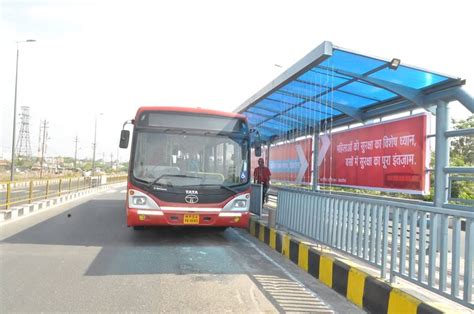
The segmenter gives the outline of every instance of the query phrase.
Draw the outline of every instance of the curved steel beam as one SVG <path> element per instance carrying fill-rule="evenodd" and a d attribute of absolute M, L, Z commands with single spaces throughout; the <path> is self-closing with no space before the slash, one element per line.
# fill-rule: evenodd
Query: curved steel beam
<path fill-rule="evenodd" d="M 325 105 L 325 106 L 329 106 L 328 105 L 333 107 L 339 111 L 351 117 L 357 121 L 362 123 L 363 121 L 363 115 L 362 117 L 363 112 L 359 109 L 350 107 L 346 105 L 331 101 L 328 102 L 330 103 Z M 323 105 L 319 100 L 320 99 L 313 99 L 311 100 L 319 103 Z"/>
<path fill-rule="evenodd" d="M 461 88 L 458 88 L 454 97 L 466 107 L 472 113 L 474 113 L 474 98 Z"/>
<path fill-rule="evenodd" d="M 423 109 L 427 109 L 424 99 L 423 93 L 419 90 L 398 84 L 383 80 L 367 76 L 363 76 L 358 74 L 342 70 L 333 70 L 336 72 L 343 75 L 350 76 L 380 88 L 387 90 L 404 98 L 412 102 Z"/>

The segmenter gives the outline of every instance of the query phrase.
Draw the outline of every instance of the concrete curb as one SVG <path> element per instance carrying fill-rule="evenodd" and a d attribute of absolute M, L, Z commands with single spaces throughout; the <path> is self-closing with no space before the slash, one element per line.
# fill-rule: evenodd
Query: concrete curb
<path fill-rule="evenodd" d="M 21 187 L 27 187 L 29 184 L 29 182 L 17 182 L 19 183 L 14 183 L 13 182 L 12 187 L 16 188 Z M 7 188 L 7 183 L 1 183 L 0 186 L 0 191 L 6 190 Z"/>
<path fill-rule="evenodd" d="M 48 209 L 56 205 L 62 204 L 82 197 L 88 195 L 117 186 L 125 184 L 123 183 L 116 183 L 114 184 L 101 186 L 87 189 L 67 194 L 61 196 L 35 202 L 14 207 L 10 209 L 0 211 L 0 223 L 17 219 L 42 210 Z"/>
<path fill-rule="evenodd" d="M 250 221 L 249 232 L 261 241 L 288 258 L 302 269 L 355 304 L 371 313 L 398 313 L 437 314 L 443 312 L 400 290 L 348 264 L 312 247 L 292 235 L 266 226 L 252 217 Z"/>

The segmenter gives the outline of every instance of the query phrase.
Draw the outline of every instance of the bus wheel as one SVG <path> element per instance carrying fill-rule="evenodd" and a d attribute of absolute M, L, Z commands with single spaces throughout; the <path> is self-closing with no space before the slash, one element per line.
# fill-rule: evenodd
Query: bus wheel
<path fill-rule="evenodd" d="M 145 229 L 145 226 L 133 226 L 133 230 L 136 231 L 141 231 Z"/>

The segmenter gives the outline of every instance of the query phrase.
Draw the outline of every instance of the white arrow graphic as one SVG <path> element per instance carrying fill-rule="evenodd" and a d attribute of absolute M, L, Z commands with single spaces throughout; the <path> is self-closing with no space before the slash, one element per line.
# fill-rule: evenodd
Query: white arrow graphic
<path fill-rule="evenodd" d="M 300 163 L 300 168 L 296 179 L 296 183 L 301 184 L 305 173 L 308 166 L 308 162 L 307 161 L 303 150 L 300 144 L 296 146 L 297 153 Z"/>
<path fill-rule="evenodd" d="M 318 158 L 318 167 L 320 166 L 331 144 L 330 139 L 328 135 L 324 135 L 320 137 L 322 144 L 319 151 Z"/>

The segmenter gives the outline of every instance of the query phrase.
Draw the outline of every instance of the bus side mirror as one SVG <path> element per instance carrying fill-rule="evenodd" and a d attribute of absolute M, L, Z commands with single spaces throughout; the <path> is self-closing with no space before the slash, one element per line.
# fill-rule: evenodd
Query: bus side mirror
<path fill-rule="evenodd" d="M 119 147 L 122 148 L 127 148 L 129 143 L 130 131 L 128 130 L 122 130 L 121 133 Z"/>

